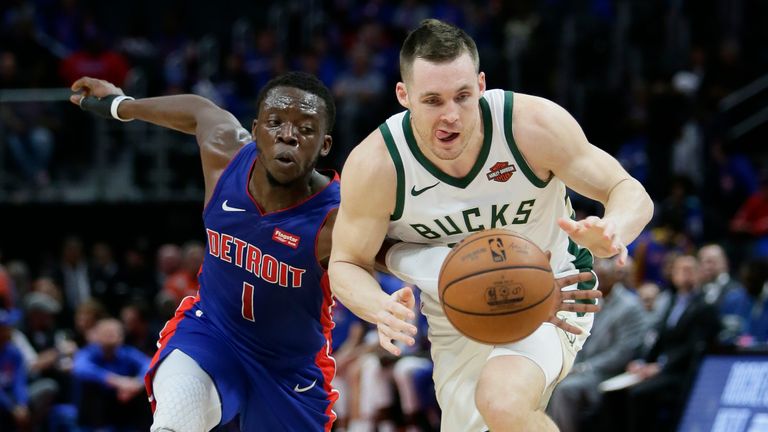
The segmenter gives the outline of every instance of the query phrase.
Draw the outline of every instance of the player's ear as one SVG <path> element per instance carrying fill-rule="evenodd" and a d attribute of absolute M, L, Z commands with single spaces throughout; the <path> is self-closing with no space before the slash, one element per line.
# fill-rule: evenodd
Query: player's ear
<path fill-rule="evenodd" d="M 320 156 L 324 157 L 328 155 L 331 149 L 332 145 L 332 137 L 330 134 L 326 134 L 324 137 L 323 143 L 320 152 Z"/>
<path fill-rule="evenodd" d="M 404 108 L 409 109 L 408 96 L 406 86 L 404 82 L 398 82 L 396 85 L 396 94 L 398 101 Z"/>
<path fill-rule="evenodd" d="M 480 72 L 478 76 L 478 80 L 479 90 L 481 96 L 483 95 L 486 89 L 486 78 L 484 72 Z"/>
<path fill-rule="evenodd" d="M 253 122 L 252 123 L 252 129 L 251 134 L 255 139 L 256 134 L 256 130 L 258 125 L 258 118 L 254 118 Z"/>

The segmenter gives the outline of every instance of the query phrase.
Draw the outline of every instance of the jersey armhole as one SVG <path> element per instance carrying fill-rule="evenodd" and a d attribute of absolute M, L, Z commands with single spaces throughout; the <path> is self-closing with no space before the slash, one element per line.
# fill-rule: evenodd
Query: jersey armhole
<path fill-rule="evenodd" d="M 538 178 L 528 164 L 526 160 L 520 151 L 514 139 L 512 124 L 513 106 L 514 93 L 510 91 L 505 91 L 504 96 L 503 113 L 504 135 L 508 146 L 518 165 L 521 170 L 530 183 L 539 188 L 543 188 L 547 186 L 553 177 L 552 173 L 546 181 Z"/>
<path fill-rule="evenodd" d="M 210 199 L 203 209 L 202 213 L 203 219 L 207 214 L 211 204 L 218 196 L 220 194 L 221 184 L 223 184 L 223 180 L 231 174 L 230 166 L 233 166 L 235 161 L 240 158 L 245 149 L 250 147 L 251 145 L 255 146 L 255 141 L 251 141 L 251 142 L 243 146 L 236 152 L 232 158 L 223 169 L 220 176 L 217 180 L 212 193 Z M 249 167 L 249 177 L 250 175 L 250 171 L 252 167 Z"/>
<path fill-rule="evenodd" d="M 404 210 L 405 194 L 405 180 L 404 169 L 401 156 L 398 150 L 391 132 L 387 124 L 383 123 L 379 128 L 380 131 L 384 139 L 386 146 L 396 170 L 396 200 L 395 207 L 390 217 L 390 221 L 395 221 L 401 218 Z"/>

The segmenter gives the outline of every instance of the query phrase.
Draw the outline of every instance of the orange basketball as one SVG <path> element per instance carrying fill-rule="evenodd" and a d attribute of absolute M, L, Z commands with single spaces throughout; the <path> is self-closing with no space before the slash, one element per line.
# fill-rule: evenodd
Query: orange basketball
<path fill-rule="evenodd" d="M 439 295 L 444 312 L 451 323 L 464 335 L 479 342 L 489 344 L 502 344 L 517 341 L 528 336 L 548 318 L 553 308 L 554 279 L 548 259 L 540 248 L 524 236 L 502 229 L 490 229 L 470 235 L 457 244 L 445 259 L 440 272 L 438 283 Z"/>

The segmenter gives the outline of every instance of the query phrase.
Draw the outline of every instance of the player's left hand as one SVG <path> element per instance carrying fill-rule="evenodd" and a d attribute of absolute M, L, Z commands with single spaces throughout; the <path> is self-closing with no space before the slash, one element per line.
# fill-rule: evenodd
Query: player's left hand
<path fill-rule="evenodd" d="M 70 101 L 74 104 L 79 106 L 83 98 L 87 96 L 93 96 L 99 98 L 112 95 L 124 95 L 123 90 L 108 81 L 87 77 L 83 77 L 72 83 L 71 90 L 77 94 L 70 95 Z"/>
<path fill-rule="evenodd" d="M 555 307 L 548 321 L 569 333 L 576 334 L 581 334 L 583 330 L 556 316 L 557 312 L 562 311 L 581 313 L 592 313 L 600 311 L 601 306 L 592 302 L 587 303 L 581 302 L 576 302 L 573 300 L 594 300 L 602 297 L 602 293 L 598 290 L 594 289 L 590 290 L 570 290 L 564 291 L 561 289 L 575 284 L 592 280 L 595 276 L 590 272 L 582 272 L 577 274 L 561 277 L 555 279 Z"/>
<path fill-rule="evenodd" d="M 415 343 L 414 337 L 418 329 L 410 322 L 416 319 L 413 310 L 415 306 L 415 296 L 411 287 L 406 286 L 391 294 L 381 309 L 376 316 L 376 320 L 377 330 L 381 347 L 393 355 L 398 356 L 401 354 L 401 350 L 394 343 L 398 341 L 411 346 Z"/>
<path fill-rule="evenodd" d="M 608 219 L 604 219 L 594 216 L 590 216 L 578 222 L 568 218 L 558 218 L 557 222 L 561 229 L 567 233 L 572 240 L 581 246 L 585 247 L 591 251 L 593 255 L 602 258 L 607 258 L 619 255 L 617 263 L 621 266 L 625 265 L 627 261 L 628 252 L 626 247 L 616 233 L 617 229 L 616 224 L 612 221 Z"/>

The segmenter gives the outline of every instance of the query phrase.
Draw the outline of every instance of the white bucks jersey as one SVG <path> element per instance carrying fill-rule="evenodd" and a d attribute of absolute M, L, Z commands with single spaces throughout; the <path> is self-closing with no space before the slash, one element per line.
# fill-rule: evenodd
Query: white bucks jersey
<path fill-rule="evenodd" d="M 590 251 L 578 247 L 556 224 L 557 217 L 573 217 L 565 186 L 557 177 L 543 181 L 535 175 L 522 156 L 514 140 L 512 128 L 513 93 L 500 90 L 488 90 L 480 100 L 484 140 L 477 161 L 468 174 L 460 178 L 447 175 L 428 160 L 418 147 L 410 123 L 410 114 L 407 110 L 391 117 L 379 127 L 396 169 L 397 186 L 396 205 L 390 221 L 388 236 L 407 242 L 424 243 L 454 244 L 471 233 L 490 228 L 505 228 L 530 238 L 541 248 L 552 252 L 552 269 L 557 274 L 577 270 L 586 271 L 592 269 L 592 257 Z M 584 289 L 593 288 L 591 283 L 578 287 Z"/>

